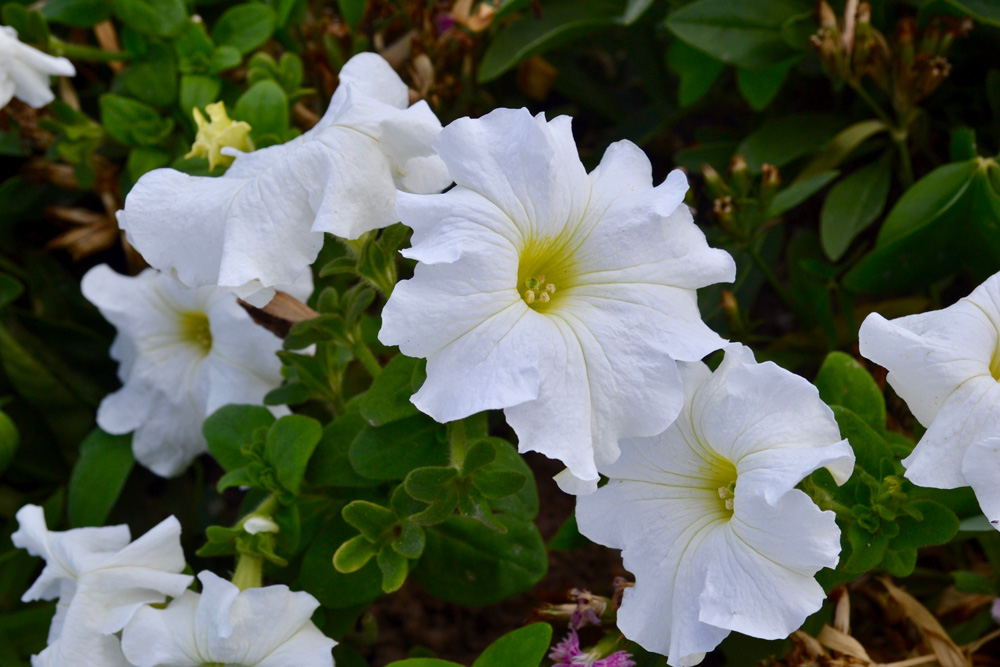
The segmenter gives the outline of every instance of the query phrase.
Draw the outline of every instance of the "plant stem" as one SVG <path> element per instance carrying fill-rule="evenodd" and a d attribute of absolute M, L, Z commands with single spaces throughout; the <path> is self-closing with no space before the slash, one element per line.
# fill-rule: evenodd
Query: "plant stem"
<path fill-rule="evenodd" d="M 106 51 L 98 48 L 67 42 L 55 37 L 50 37 L 49 45 L 51 50 L 60 55 L 69 57 L 78 60 L 102 62 L 123 60 L 127 60 L 131 57 L 127 53 Z"/>
<path fill-rule="evenodd" d="M 262 557 L 244 553 L 241 553 L 237 559 L 237 565 L 231 582 L 238 587 L 241 591 L 251 588 L 256 588 L 262 586 Z"/>
<path fill-rule="evenodd" d="M 359 341 L 354 346 L 354 352 L 358 359 L 363 365 L 368 374 L 374 379 L 378 377 L 382 371 L 382 368 L 377 360 L 371 351 L 365 343 Z"/>
<path fill-rule="evenodd" d="M 902 185 L 908 189 L 914 182 L 914 173 L 908 147 L 908 133 L 906 129 L 892 129 L 891 135 L 900 157 L 901 172 L 900 176 Z"/>
<path fill-rule="evenodd" d="M 456 421 L 449 424 L 449 438 L 451 449 L 451 465 L 460 469 L 464 461 L 467 450 L 467 436 L 464 421 Z"/>

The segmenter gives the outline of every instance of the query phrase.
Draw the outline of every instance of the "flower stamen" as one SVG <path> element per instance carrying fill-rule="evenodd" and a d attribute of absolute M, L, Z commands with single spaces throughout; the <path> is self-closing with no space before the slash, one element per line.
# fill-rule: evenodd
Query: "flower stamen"
<path fill-rule="evenodd" d="M 536 300 L 543 304 L 549 303 L 551 299 L 551 295 L 555 293 L 556 287 L 554 283 L 546 282 L 545 275 L 542 274 L 536 277 L 529 277 L 524 281 L 526 289 L 524 293 L 524 299 L 528 305 L 533 304 Z"/>

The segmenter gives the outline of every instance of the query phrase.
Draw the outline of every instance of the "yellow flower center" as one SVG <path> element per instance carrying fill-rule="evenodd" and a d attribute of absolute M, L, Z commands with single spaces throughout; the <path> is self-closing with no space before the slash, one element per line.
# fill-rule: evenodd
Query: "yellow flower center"
<path fill-rule="evenodd" d="M 517 289 L 525 302 L 536 311 L 544 312 L 558 301 L 558 293 L 576 285 L 578 278 L 578 269 L 573 259 L 572 250 L 563 239 L 551 238 L 538 241 L 530 241 L 520 250 L 517 280 Z"/>
<path fill-rule="evenodd" d="M 205 313 L 197 311 L 188 311 L 180 314 L 180 333 L 181 339 L 199 350 L 203 355 L 207 355 L 211 349 L 213 341 L 208 317 Z"/>
<path fill-rule="evenodd" d="M 728 518 L 733 515 L 737 477 L 737 470 L 735 465 L 727 459 L 719 455 L 713 450 L 706 447 L 699 452 L 704 464 L 701 471 L 704 476 L 706 490 L 710 496 L 717 500 L 723 517 Z"/>
<path fill-rule="evenodd" d="M 991 358 L 989 367 L 991 375 L 995 380 L 1000 381 L 1000 336 L 998 336 L 997 343 Z"/>

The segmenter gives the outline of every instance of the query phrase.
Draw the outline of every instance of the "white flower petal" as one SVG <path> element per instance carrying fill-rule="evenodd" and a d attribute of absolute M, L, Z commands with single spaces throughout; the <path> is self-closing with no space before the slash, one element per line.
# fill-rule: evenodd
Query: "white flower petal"
<path fill-rule="evenodd" d="M 979 441 L 970 446 L 964 455 L 962 468 L 965 478 L 974 491 L 985 516 L 996 529 L 1000 531 L 1000 437 L 991 437 Z"/>
<path fill-rule="evenodd" d="M 75 76 L 75 70 L 70 61 L 65 58 L 51 56 L 19 41 L 16 30 L 7 26 L 0 26 L 0 106 L 5 106 L 14 96 L 31 106 L 38 108 L 43 107 L 55 98 L 51 90 L 49 75 Z"/>
<path fill-rule="evenodd" d="M 196 632 L 195 615 L 199 598 L 198 594 L 191 591 L 185 591 L 181 596 L 171 601 L 166 609 L 158 610 L 147 606 L 138 610 L 122 633 L 121 649 L 128 661 L 137 667 L 157 667 L 164 664 L 173 667 L 201 667 L 205 661 L 198 653 L 198 648 L 194 639 Z"/>

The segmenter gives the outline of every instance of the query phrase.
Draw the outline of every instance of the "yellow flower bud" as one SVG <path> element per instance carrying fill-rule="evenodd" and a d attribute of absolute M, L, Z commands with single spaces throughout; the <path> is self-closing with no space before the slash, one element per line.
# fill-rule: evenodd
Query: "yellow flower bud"
<path fill-rule="evenodd" d="M 193 108 L 193 115 L 198 131 L 191 150 L 184 158 L 207 157 L 210 170 L 214 170 L 216 165 L 229 166 L 234 160 L 233 156 L 222 154 L 221 149 L 225 147 L 231 147 L 243 152 L 251 152 L 254 147 L 249 135 L 252 126 L 243 121 L 233 121 L 227 114 L 224 103 L 220 101 L 205 107 L 211 121 L 207 121 L 198 108 Z"/>

